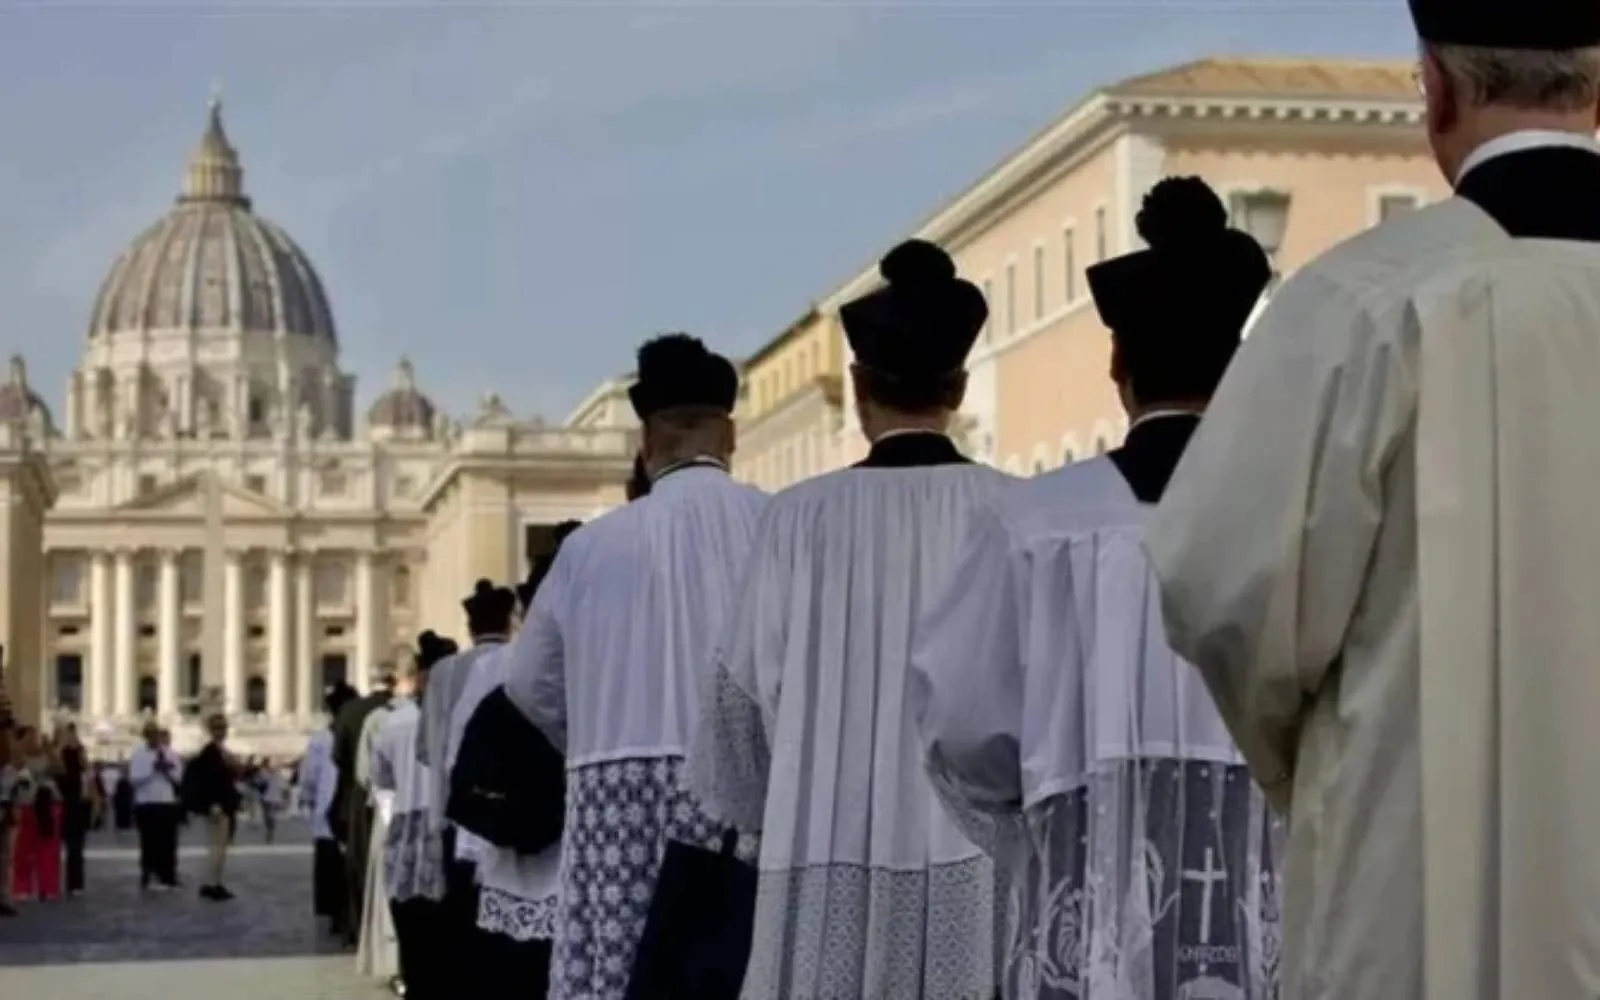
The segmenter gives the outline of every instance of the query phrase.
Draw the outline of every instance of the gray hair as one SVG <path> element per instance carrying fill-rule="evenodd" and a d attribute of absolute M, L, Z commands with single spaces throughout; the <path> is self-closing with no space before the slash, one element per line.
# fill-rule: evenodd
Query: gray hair
<path fill-rule="evenodd" d="M 1563 112 L 1579 111 L 1600 103 L 1600 47 L 1555 51 L 1540 51 L 1437 44 L 1427 46 L 1443 72 L 1462 90 L 1465 101 L 1474 106 L 1498 105 L 1524 110 Z"/>

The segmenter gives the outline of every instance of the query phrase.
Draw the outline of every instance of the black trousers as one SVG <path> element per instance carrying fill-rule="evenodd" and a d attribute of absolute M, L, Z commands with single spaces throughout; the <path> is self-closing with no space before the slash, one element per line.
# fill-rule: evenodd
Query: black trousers
<path fill-rule="evenodd" d="M 63 810 L 63 839 L 66 861 L 66 889 L 69 893 L 82 891 L 85 886 L 85 845 L 89 827 L 90 811 L 88 803 L 81 801 L 68 801 Z"/>
<path fill-rule="evenodd" d="M 454 980 L 460 970 L 471 965 L 463 956 L 450 954 L 445 946 L 442 923 L 442 904 L 423 897 L 414 897 L 404 901 L 389 900 L 396 935 L 400 976 L 406 987 L 407 1000 L 443 1000 L 451 995 L 460 995 L 447 988 L 447 982 Z"/>
<path fill-rule="evenodd" d="M 168 804 L 148 804 L 135 807 L 134 817 L 139 837 L 141 883 L 148 884 L 152 879 L 170 887 L 177 884 L 178 825 L 181 818 L 180 807 Z"/>
<path fill-rule="evenodd" d="M 345 874 L 344 888 L 346 897 L 347 931 L 348 943 L 356 945 L 362 923 L 369 849 L 373 818 L 373 809 L 369 806 L 362 806 L 352 817 L 343 851 Z"/>
<path fill-rule="evenodd" d="M 489 996 L 505 988 L 505 984 L 514 984 L 518 995 L 534 998 L 544 998 L 548 989 L 552 942 L 547 940 L 516 941 L 509 937 L 479 930 L 477 934 L 475 965 L 479 972 L 479 995 Z"/>

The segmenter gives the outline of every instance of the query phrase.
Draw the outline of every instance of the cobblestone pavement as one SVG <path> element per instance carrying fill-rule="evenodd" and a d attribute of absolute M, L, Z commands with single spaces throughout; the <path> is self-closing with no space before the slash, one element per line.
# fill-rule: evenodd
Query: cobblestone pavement
<path fill-rule="evenodd" d="M 290 822 L 274 845 L 263 844 L 258 830 L 243 829 L 229 863 L 228 884 L 239 898 L 219 905 L 196 897 L 204 852 L 187 844 L 180 855 L 184 887 L 174 892 L 140 892 L 137 883 L 137 857 L 132 836 L 95 835 L 88 856 L 88 892 L 75 899 L 24 906 L 22 917 L 0 920 L 0 997 L 32 997 L 66 1000 L 380 1000 L 389 993 L 355 975 L 353 956 L 334 947 L 312 917 L 310 845 L 303 823 Z M 198 829 L 185 832 L 190 845 L 199 841 Z"/>

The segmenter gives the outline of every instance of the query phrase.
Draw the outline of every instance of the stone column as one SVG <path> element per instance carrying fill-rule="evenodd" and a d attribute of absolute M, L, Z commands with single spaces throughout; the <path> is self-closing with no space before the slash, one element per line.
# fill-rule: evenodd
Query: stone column
<path fill-rule="evenodd" d="M 115 552 L 114 563 L 114 656 L 113 711 L 120 716 L 131 716 L 136 710 L 135 694 L 138 682 L 136 654 L 136 614 L 133 555 L 128 549 Z"/>
<path fill-rule="evenodd" d="M 245 709 L 244 643 L 245 629 L 244 617 L 242 552 L 230 549 L 226 553 L 224 564 L 223 670 L 226 711 L 230 714 L 242 713 Z"/>
<path fill-rule="evenodd" d="M 351 666 L 355 688 L 364 693 L 369 689 L 371 675 L 374 665 L 376 603 L 373 591 L 374 578 L 371 552 L 359 551 L 356 555 L 355 570 L 356 606 L 354 662 Z"/>
<path fill-rule="evenodd" d="M 158 709 L 162 717 L 176 715 L 182 675 L 183 642 L 179 566 L 180 552 L 168 548 L 160 553 L 158 624 Z"/>
<path fill-rule="evenodd" d="M 303 717 L 308 717 L 320 711 L 317 677 L 319 665 L 316 661 L 316 619 L 314 601 L 314 567 L 313 554 L 302 550 L 295 568 L 295 612 L 296 712 Z"/>
<path fill-rule="evenodd" d="M 267 704 L 269 716 L 280 718 L 287 714 L 289 702 L 291 638 L 289 631 L 290 598 L 286 553 L 274 550 L 270 556 L 268 584 L 268 655 Z"/>
<path fill-rule="evenodd" d="M 113 667 L 113 627 L 115 612 L 113 601 L 111 562 L 109 554 L 97 553 L 90 557 L 90 596 L 89 601 L 91 640 L 87 697 L 87 707 L 91 715 L 98 717 L 109 715 L 113 709 L 114 672 Z"/>

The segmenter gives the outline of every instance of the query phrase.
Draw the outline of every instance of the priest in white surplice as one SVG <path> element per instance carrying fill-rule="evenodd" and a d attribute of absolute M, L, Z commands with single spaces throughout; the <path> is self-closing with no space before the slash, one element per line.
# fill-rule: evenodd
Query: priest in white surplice
<path fill-rule="evenodd" d="M 1156 587 L 1140 543 L 1149 506 L 1158 500 L 1240 340 L 1242 327 L 1271 276 L 1267 256 L 1251 237 L 1227 228 L 1227 209 L 1198 177 L 1163 180 L 1147 197 L 1135 223 L 1148 248 L 1089 268 L 1087 281 L 1112 338 L 1111 374 L 1131 423 L 1125 444 L 1109 454 L 1015 485 L 977 516 L 958 566 L 917 632 L 911 688 L 934 785 L 965 829 L 994 854 L 1008 897 L 1003 997 L 1007 1000 L 1176 1000 L 1183 997 L 1275 997 L 1279 898 L 1273 841 L 1280 828 L 1257 791 L 1199 677 L 1165 642 Z"/>
<path fill-rule="evenodd" d="M 454 994 L 448 977 L 461 958 L 448 950 L 440 919 L 443 874 L 429 813 L 433 784 L 428 766 L 418 760 L 417 747 L 421 713 L 416 700 L 417 687 L 426 685 L 428 671 L 448 650 L 432 632 L 419 636 L 418 653 L 397 679 L 396 700 L 384 715 L 374 741 L 371 771 L 373 788 L 381 794 L 381 810 L 386 814 L 384 843 L 381 852 L 385 898 L 377 904 L 389 910 L 398 940 L 398 963 L 405 996 L 413 1000 L 437 1000 Z"/>
<path fill-rule="evenodd" d="M 988 313 L 981 292 L 956 276 L 952 260 L 932 244 L 914 240 L 893 250 L 879 266 L 886 285 L 840 310 L 855 360 L 850 373 L 870 455 L 857 466 L 804 482 L 776 496 L 762 523 L 731 630 L 723 646 L 693 760 L 693 785 L 717 819 L 762 832 L 760 882 L 752 954 L 742 994 L 748 1000 L 989 1000 L 994 996 L 997 935 L 993 865 L 949 819 L 930 789 L 904 692 L 913 624 L 954 561 L 971 511 L 1012 480 L 995 470 L 968 461 L 945 432 L 965 390 L 964 361 Z"/>
<path fill-rule="evenodd" d="M 1600 646 L 1600 530 L 1600 147 L 1593 139 L 1600 101 L 1600 3 L 1415 0 L 1429 141 L 1457 196 L 1369 231 L 1309 265 L 1280 290 L 1228 373 L 1153 520 L 1147 544 L 1162 587 L 1171 642 L 1200 668 L 1252 771 L 1292 816 L 1286 874 L 1284 1000 L 1550 1000 L 1600 997 L 1600 724 L 1600 672 L 1593 661 Z"/>
<path fill-rule="evenodd" d="M 737 370 L 694 338 L 676 333 L 647 343 L 639 351 L 637 380 L 628 394 L 642 425 L 643 461 L 653 481 L 649 494 L 594 520 L 567 538 L 542 584 L 511 655 L 505 692 L 567 757 L 567 809 L 561 859 L 562 901 L 551 969 L 551 1000 L 619 1000 L 623 998 L 668 839 L 716 849 L 723 833 L 680 788 L 681 761 L 694 734 L 701 686 L 729 608 L 766 495 L 733 481 L 726 470 L 733 451 Z"/>
<path fill-rule="evenodd" d="M 439 850 L 444 874 L 441 919 L 452 944 L 451 952 L 458 957 L 470 954 L 476 938 L 478 899 L 475 856 L 482 842 L 468 832 L 458 830 L 447 818 L 451 718 L 479 659 L 501 650 L 509 637 L 516 604 L 515 592 L 482 578 L 475 583 L 473 593 L 462 601 L 473 646 L 438 660 L 430 670 L 420 715 L 417 748 L 420 760 L 427 765 L 432 786 L 428 808 L 434 838 L 429 842 Z"/>

